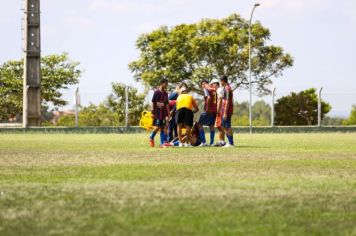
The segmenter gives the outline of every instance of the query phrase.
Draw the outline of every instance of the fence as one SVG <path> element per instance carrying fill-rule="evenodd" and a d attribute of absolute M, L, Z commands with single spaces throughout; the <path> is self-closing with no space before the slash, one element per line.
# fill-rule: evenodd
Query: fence
<path fill-rule="evenodd" d="M 319 88 L 318 95 L 319 100 L 318 105 L 315 109 L 318 111 L 318 119 L 317 126 L 320 127 L 324 125 L 342 125 L 342 121 L 349 116 L 353 104 L 356 104 L 356 93 L 350 92 L 348 93 L 336 92 L 326 88 L 325 89 Z M 81 104 L 81 101 L 92 101 L 96 104 L 103 101 L 110 93 L 110 91 L 104 92 L 94 92 L 82 91 L 78 89 L 73 91 L 64 93 L 64 99 L 70 103 L 61 109 L 71 111 L 68 113 L 75 116 L 75 122 L 72 127 L 79 127 L 80 115 L 80 105 L 87 106 L 88 102 L 85 104 Z M 275 88 L 270 96 L 258 97 L 253 95 L 253 101 L 263 100 L 268 105 L 270 110 L 268 116 L 269 126 L 275 126 L 275 113 L 273 104 L 275 104 L 278 99 L 291 93 L 288 91 L 281 91 Z M 122 126 L 127 127 L 131 125 L 129 121 L 130 116 L 129 109 L 128 91 L 126 88 L 125 95 L 125 106 L 121 108 L 125 111 L 125 116 L 124 123 L 120 122 L 110 125 L 113 126 Z M 328 116 L 322 119 L 320 110 L 321 106 L 321 100 L 331 103 L 332 109 Z M 235 94 L 235 101 L 239 102 L 248 101 L 249 98 L 248 91 L 237 91 Z M 152 93 L 148 93 L 146 100 L 149 104 Z M 339 117 L 332 119 L 329 117 Z"/>

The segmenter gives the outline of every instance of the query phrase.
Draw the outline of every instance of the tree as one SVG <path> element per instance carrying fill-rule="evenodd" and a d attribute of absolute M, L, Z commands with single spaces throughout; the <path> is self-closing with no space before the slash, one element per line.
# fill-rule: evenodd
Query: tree
<path fill-rule="evenodd" d="M 356 125 L 356 105 L 353 105 L 349 118 L 344 121 L 343 124 L 346 125 Z"/>
<path fill-rule="evenodd" d="M 119 122 L 124 122 L 125 118 L 125 91 L 126 85 L 119 83 L 112 83 L 112 88 L 113 92 L 106 98 L 105 104 L 110 110 L 118 114 L 118 118 Z M 141 115 L 144 110 L 148 108 L 148 104 L 145 104 L 145 100 L 146 94 L 139 94 L 136 88 L 129 86 L 128 94 L 129 102 L 129 125 L 138 125 Z"/>
<path fill-rule="evenodd" d="M 275 123 L 278 125 L 316 125 L 318 118 L 318 96 L 316 93 L 316 89 L 312 88 L 298 93 L 291 93 L 291 95 L 283 97 L 277 100 L 275 107 L 276 116 L 275 117 Z M 331 105 L 323 101 L 322 100 L 321 107 L 321 115 L 322 119 L 331 109 Z"/>
<path fill-rule="evenodd" d="M 324 125 L 331 126 L 338 126 L 343 125 L 343 124 L 346 120 L 343 118 L 339 117 L 335 117 L 325 116 L 322 121 L 323 126 Z"/>
<path fill-rule="evenodd" d="M 249 25 L 248 21 L 242 18 L 238 14 L 234 14 L 222 20 L 213 19 L 206 19 L 194 24 L 183 24 L 170 28 L 164 26 L 150 33 L 141 35 L 136 42 L 136 46 L 140 52 L 140 58 L 130 63 L 129 68 L 135 75 L 136 80 L 153 87 L 157 86 L 159 81 L 163 77 L 169 79 L 170 83 L 172 87 L 184 80 L 188 82 L 194 92 L 202 94 L 199 84 L 200 79 L 209 79 L 223 75 L 229 76 L 233 90 L 240 88 L 248 88 L 248 60 L 249 56 L 248 49 L 248 31 Z M 281 47 L 269 45 L 270 31 L 259 23 L 252 24 L 252 61 L 253 83 L 259 95 L 270 94 L 268 86 L 273 83 L 271 78 L 281 76 L 285 69 L 292 66 L 293 62 L 291 55 L 285 53 Z"/>
<path fill-rule="evenodd" d="M 41 62 L 41 92 L 42 106 L 46 107 L 51 104 L 57 107 L 63 106 L 68 103 L 62 99 L 63 91 L 67 89 L 71 85 L 77 84 L 83 71 L 78 68 L 79 62 L 71 61 L 67 53 L 64 53 L 59 55 L 51 55 L 42 57 Z M 13 118 L 22 114 L 23 88 L 23 60 L 18 61 L 10 61 L 6 62 L 0 66 L 0 97 L 4 98 L 6 99 L 0 99 L 0 120 L 8 120 Z"/>
<path fill-rule="evenodd" d="M 114 112 L 109 108 L 102 103 L 101 102 L 98 106 L 94 104 L 90 104 L 89 106 L 85 107 L 82 108 L 78 115 L 79 115 L 79 121 L 78 125 L 82 127 L 93 126 L 97 127 L 104 126 L 118 126 L 119 124 L 118 114 Z M 58 121 L 56 125 L 59 126 L 75 126 L 75 116 L 73 115 L 69 115 L 65 116 L 62 116 Z"/>
<path fill-rule="evenodd" d="M 255 102 L 252 107 L 252 111 L 253 123 L 254 126 L 265 126 L 270 125 L 271 109 L 270 105 L 265 102 L 266 101 L 261 100 Z M 235 105 L 235 110 L 233 118 L 233 125 L 240 126 L 248 126 L 249 124 L 249 102 L 244 102 L 240 103 L 236 102 Z"/>

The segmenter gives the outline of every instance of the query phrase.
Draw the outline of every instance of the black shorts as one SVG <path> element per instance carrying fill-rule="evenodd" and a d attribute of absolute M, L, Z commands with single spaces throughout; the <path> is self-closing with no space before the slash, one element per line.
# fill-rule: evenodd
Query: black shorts
<path fill-rule="evenodd" d="M 194 116 L 193 111 L 187 108 L 182 108 L 178 110 L 177 110 L 175 118 L 176 118 L 176 124 L 181 125 L 186 125 L 191 127 L 193 126 L 193 122 Z"/>
<path fill-rule="evenodd" d="M 158 119 L 154 119 L 153 124 L 153 126 L 159 127 L 166 126 L 166 120 L 164 119 L 162 120 Z"/>
<path fill-rule="evenodd" d="M 201 115 L 199 120 L 198 123 L 203 126 L 214 126 L 216 119 L 216 113 L 209 113 L 203 112 Z"/>

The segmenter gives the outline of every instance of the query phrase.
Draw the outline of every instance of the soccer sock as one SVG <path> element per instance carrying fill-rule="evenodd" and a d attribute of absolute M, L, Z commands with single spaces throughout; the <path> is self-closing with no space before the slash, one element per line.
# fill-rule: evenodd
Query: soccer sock
<path fill-rule="evenodd" d="M 227 134 L 226 135 L 228 140 L 230 144 L 230 145 L 234 145 L 234 143 L 233 136 L 231 136 Z"/>
<path fill-rule="evenodd" d="M 210 131 L 210 145 L 213 145 L 214 143 L 215 135 L 215 131 Z"/>
<path fill-rule="evenodd" d="M 161 144 L 162 146 L 166 141 L 167 139 L 164 131 L 161 130 L 160 134 L 160 138 Z"/>
<path fill-rule="evenodd" d="M 199 135 L 202 142 L 202 143 L 206 143 L 206 141 L 204 129 L 200 129 L 202 130 L 199 130 Z"/>
<path fill-rule="evenodd" d="M 153 140 L 154 140 L 155 137 L 157 133 L 157 131 L 153 131 L 150 136 L 150 139 Z"/>

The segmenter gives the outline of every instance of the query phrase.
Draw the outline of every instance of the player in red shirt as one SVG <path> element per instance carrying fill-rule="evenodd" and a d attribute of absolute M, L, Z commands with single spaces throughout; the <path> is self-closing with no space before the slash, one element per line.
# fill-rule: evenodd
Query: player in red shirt
<path fill-rule="evenodd" d="M 168 80 L 163 78 L 160 82 L 160 86 L 159 87 L 154 93 L 152 100 L 152 105 L 153 109 L 152 110 L 153 126 L 156 126 L 155 127 L 150 136 L 150 146 L 154 148 L 154 138 L 158 131 L 160 130 L 160 139 L 161 147 L 166 141 L 167 143 L 167 120 L 169 120 L 170 116 L 169 104 L 168 99 L 168 94 L 166 90 L 168 86 Z"/>
<path fill-rule="evenodd" d="M 233 132 L 231 128 L 231 118 L 233 114 L 233 92 L 228 82 L 228 77 L 223 75 L 220 79 L 221 86 L 224 87 L 224 92 L 222 110 L 223 119 L 222 122 L 222 126 L 224 127 L 228 141 L 228 142 L 224 147 L 228 148 L 229 147 L 234 147 Z"/>
<path fill-rule="evenodd" d="M 217 111 L 217 93 L 215 88 L 211 85 L 209 83 L 207 80 L 203 80 L 201 83 L 204 93 L 204 98 L 205 102 L 204 106 L 204 110 L 199 119 L 198 123 L 200 139 L 201 139 L 202 143 L 200 146 L 207 146 L 206 141 L 205 134 L 203 126 L 209 126 L 210 130 L 210 145 L 214 145 L 215 131 L 215 123 Z"/>

